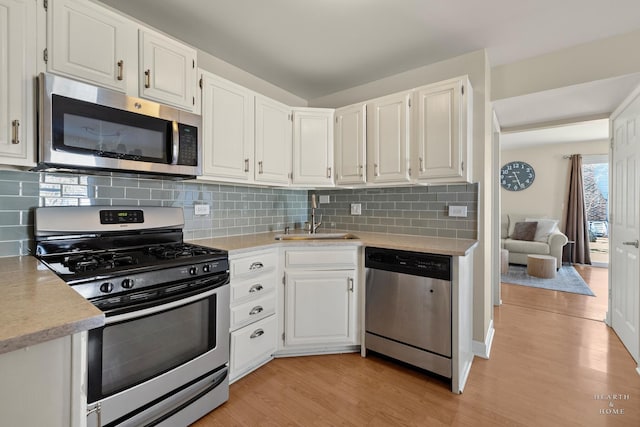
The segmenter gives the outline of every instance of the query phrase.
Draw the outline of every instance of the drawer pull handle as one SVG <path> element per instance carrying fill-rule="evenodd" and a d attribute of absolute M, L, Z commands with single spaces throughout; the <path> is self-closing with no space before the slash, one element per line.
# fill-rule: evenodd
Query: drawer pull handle
<path fill-rule="evenodd" d="M 258 292 L 262 290 L 263 290 L 263 286 L 260 284 L 255 284 L 249 289 L 249 293 L 253 293 Z"/>
<path fill-rule="evenodd" d="M 259 262 L 255 262 L 250 265 L 249 270 L 253 270 L 260 269 L 264 267 L 263 263 Z"/>
<path fill-rule="evenodd" d="M 348 277 L 348 282 L 349 290 L 350 292 L 354 292 L 354 279 L 350 277 L 349 279 Z"/>
<path fill-rule="evenodd" d="M 263 311 L 263 307 L 261 306 L 255 306 L 249 313 L 249 315 L 253 315 L 261 313 Z"/>
<path fill-rule="evenodd" d="M 245 159 L 244 160 L 244 172 L 249 172 L 249 160 L 251 159 L 247 158 Z"/>
<path fill-rule="evenodd" d="M 264 330 L 262 329 L 257 329 L 250 335 L 250 339 L 253 339 L 261 336 L 264 334 Z"/>
<path fill-rule="evenodd" d="M 145 88 L 150 88 L 151 86 L 151 71 L 150 69 L 146 69 L 144 73 L 145 77 L 145 81 L 144 84 Z"/>
<path fill-rule="evenodd" d="M 20 144 L 20 134 L 19 130 L 20 124 L 19 120 L 13 120 L 11 124 L 12 124 L 12 136 L 11 143 L 15 145 Z"/>
<path fill-rule="evenodd" d="M 117 63 L 117 79 L 118 81 L 122 81 L 123 79 L 123 72 L 124 62 L 123 60 L 119 60 Z"/>

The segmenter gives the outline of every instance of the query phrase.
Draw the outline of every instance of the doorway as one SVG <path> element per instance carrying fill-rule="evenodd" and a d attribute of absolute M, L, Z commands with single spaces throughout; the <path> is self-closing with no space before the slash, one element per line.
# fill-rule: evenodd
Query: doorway
<path fill-rule="evenodd" d="M 586 213 L 586 217 L 588 224 L 590 255 L 592 265 L 596 267 L 608 267 L 609 261 L 609 164 L 608 154 L 602 155 L 584 155 L 582 168 L 584 189 L 584 197 Z"/>

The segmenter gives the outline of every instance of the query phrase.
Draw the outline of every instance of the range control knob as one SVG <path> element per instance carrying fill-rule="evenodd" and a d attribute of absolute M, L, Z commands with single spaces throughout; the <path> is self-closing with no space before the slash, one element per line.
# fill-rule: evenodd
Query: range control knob
<path fill-rule="evenodd" d="M 198 268 L 194 266 L 193 266 L 189 268 L 189 274 L 192 275 L 196 275 L 198 272 Z"/>
<path fill-rule="evenodd" d="M 109 293 L 113 291 L 114 286 L 113 283 L 109 282 L 104 282 L 106 283 L 101 284 L 99 288 L 101 292 L 105 293 Z"/>
<path fill-rule="evenodd" d="M 209 264 L 205 264 L 204 266 L 203 264 L 202 271 L 205 273 L 209 273 L 211 270 L 211 265 Z"/>
<path fill-rule="evenodd" d="M 134 280 L 132 279 L 127 279 L 129 278 L 122 280 L 121 286 L 125 289 L 129 289 L 133 288 L 134 284 Z"/>

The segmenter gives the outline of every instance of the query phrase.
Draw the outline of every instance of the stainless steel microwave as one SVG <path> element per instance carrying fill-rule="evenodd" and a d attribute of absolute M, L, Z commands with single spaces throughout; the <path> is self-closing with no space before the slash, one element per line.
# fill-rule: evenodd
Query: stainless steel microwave
<path fill-rule="evenodd" d="M 53 75 L 42 73 L 38 80 L 39 100 L 38 123 L 38 169 L 63 169 L 89 171 L 113 171 L 140 174 L 152 174 L 177 177 L 193 177 L 201 174 L 202 151 L 201 138 L 201 117 L 172 107 L 133 97 L 111 90 Z"/>

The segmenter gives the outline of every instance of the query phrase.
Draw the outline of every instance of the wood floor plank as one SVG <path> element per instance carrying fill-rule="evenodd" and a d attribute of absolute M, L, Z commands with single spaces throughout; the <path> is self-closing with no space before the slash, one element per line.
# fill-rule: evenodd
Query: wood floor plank
<path fill-rule="evenodd" d="M 229 401 L 194 424 L 195 427 L 226 426 L 534 426 L 640 426 L 640 377 L 635 371 L 636 364 L 613 331 L 600 321 L 589 319 L 607 303 L 593 303 L 593 297 L 583 296 L 565 298 L 556 292 L 518 286 L 503 294 L 503 305 L 494 309 L 495 336 L 489 360 L 475 358 L 464 394 L 451 394 L 447 381 L 378 356 L 362 358 L 357 354 L 325 355 L 276 359 L 231 386 Z M 585 269 L 581 272 L 593 290 L 606 288 L 606 272 Z M 595 397 L 609 394 L 627 395 L 629 400 L 611 401 Z M 624 415 L 600 413 L 609 409 L 624 410 Z M 592 298 L 585 302 L 580 298 Z M 533 304 L 525 304 L 528 298 Z"/>

